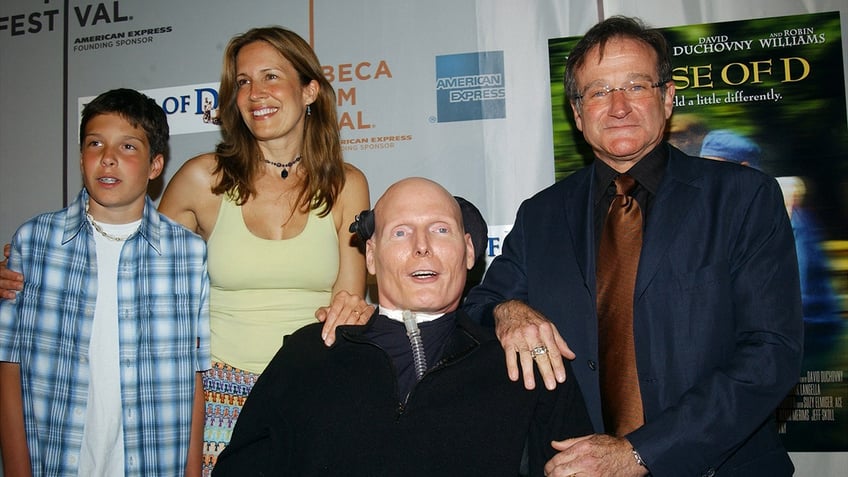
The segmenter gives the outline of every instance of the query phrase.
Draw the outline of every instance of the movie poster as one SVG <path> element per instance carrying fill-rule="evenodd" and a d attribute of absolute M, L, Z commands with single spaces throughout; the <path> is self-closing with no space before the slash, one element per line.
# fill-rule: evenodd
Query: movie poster
<path fill-rule="evenodd" d="M 778 178 L 795 234 L 801 280 L 805 330 L 805 354 L 800 380 L 777 411 L 779 430 L 789 451 L 848 451 L 848 294 L 848 134 L 839 13 L 835 12 L 663 28 L 670 45 L 676 89 L 674 110 L 668 133 L 670 142 L 689 154 L 739 162 Z M 579 37 L 549 39 L 552 107 L 556 180 L 583 166 L 593 155 L 574 125 L 571 109 L 564 97 L 563 76 L 565 59 Z"/>

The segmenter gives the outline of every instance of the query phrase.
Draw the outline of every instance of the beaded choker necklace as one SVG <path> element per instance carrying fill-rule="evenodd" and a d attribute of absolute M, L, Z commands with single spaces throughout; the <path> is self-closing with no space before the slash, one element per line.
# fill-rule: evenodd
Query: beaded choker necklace
<path fill-rule="evenodd" d="M 286 179 L 289 175 L 289 169 L 295 164 L 301 160 L 301 156 L 299 155 L 291 161 L 287 163 L 283 164 L 284 163 L 270 161 L 264 158 L 261 158 L 264 162 L 275 166 L 282 169 L 280 175 L 282 179 Z"/>

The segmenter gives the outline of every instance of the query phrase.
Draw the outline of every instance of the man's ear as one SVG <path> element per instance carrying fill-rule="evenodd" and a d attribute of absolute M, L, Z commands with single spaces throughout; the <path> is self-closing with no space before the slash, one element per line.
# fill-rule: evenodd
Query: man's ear
<path fill-rule="evenodd" d="M 368 272 L 372 275 L 375 275 L 376 273 L 374 254 L 374 244 L 373 239 L 366 240 L 365 249 L 366 267 Z"/>
<path fill-rule="evenodd" d="M 582 116 L 580 108 L 578 106 L 576 101 L 572 100 L 571 99 L 570 103 L 574 116 L 575 120 L 575 124 L 578 130 L 582 132 L 583 131 Z"/>
<path fill-rule="evenodd" d="M 465 233 L 466 255 L 466 269 L 470 270 L 474 267 L 476 260 L 476 256 L 471 236 L 469 233 Z"/>
<path fill-rule="evenodd" d="M 670 119 L 673 110 L 674 104 L 674 100 L 676 89 L 674 81 L 670 81 L 667 85 L 665 92 L 664 102 L 665 116 L 666 120 Z"/>
<path fill-rule="evenodd" d="M 150 172 L 148 178 L 150 180 L 154 180 L 162 173 L 164 165 L 164 158 L 163 154 L 158 154 L 151 160 L 151 167 Z"/>

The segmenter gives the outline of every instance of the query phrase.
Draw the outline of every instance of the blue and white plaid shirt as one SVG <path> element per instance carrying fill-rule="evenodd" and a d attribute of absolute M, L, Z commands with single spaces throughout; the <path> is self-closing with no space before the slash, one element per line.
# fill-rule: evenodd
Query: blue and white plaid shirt
<path fill-rule="evenodd" d="M 197 235 L 159 214 L 148 197 L 139 231 L 123 245 L 118 266 L 118 319 L 126 476 L 182 476 L 187 458 L 196 372 L 210 368 L 206 243 Z M 8 268 L 24 273 L 25 285 L 14 301 L 0 300 L 0 360 L 21 364 L 25 427 L 34 476 L 76 476 L 86 415 L 89 379 L 89 347 L 97 289 L 97 268 L 93 230 L 84 213 L 89 194 L 84 189 L 72 205 L 61 211 L 39 215 L 21 226 L 13 239 Z"/>

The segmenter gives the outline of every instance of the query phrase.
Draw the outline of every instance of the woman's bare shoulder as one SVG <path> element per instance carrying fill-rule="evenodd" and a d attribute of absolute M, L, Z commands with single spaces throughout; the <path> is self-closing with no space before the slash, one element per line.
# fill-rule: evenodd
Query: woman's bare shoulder
<path fill-rule="evenodd" d="M 203 185 L 213 184 L 217 179 L 217 175 L 215 171 L 217 164 L 216 154 L 212 153 L 205 153 L 191 158 L 186 161 L 174 175 L 174 179 L 184 179 L 188 181 L 205 183 Z"/>
<path fill-rule="evenodd" d="M 336 219 L 337 228 L 347 230 L 347 227 L 356 215 L 363 210 L 370 208 L 370 200 L 369 187 L 365 174 L 354 166 L 349 164 L 345 164 L 345 183 L 333 208 L 333 214 Z"/>
<path fill-rule="evenodd" d="M 213 193 L 212 189 L 217 183 L 219 176 L 215 171 L 217 163 L 214 153 L 207 153 L 192 158 L 186 161 L 169 181 L 167 185 L 159 205 L 160 212 L 206 237 L 213 227 L 221 197 Z"/>
<path fill-rule="evenodd" d="M 368 189 L 368 184 L 367 179 L 364 173 L 354 165 L 345 162 L 345 185 L 344 189 L 353 189 L 357 192 L 361 193 L 363 189 L 366 193 Z"/>

